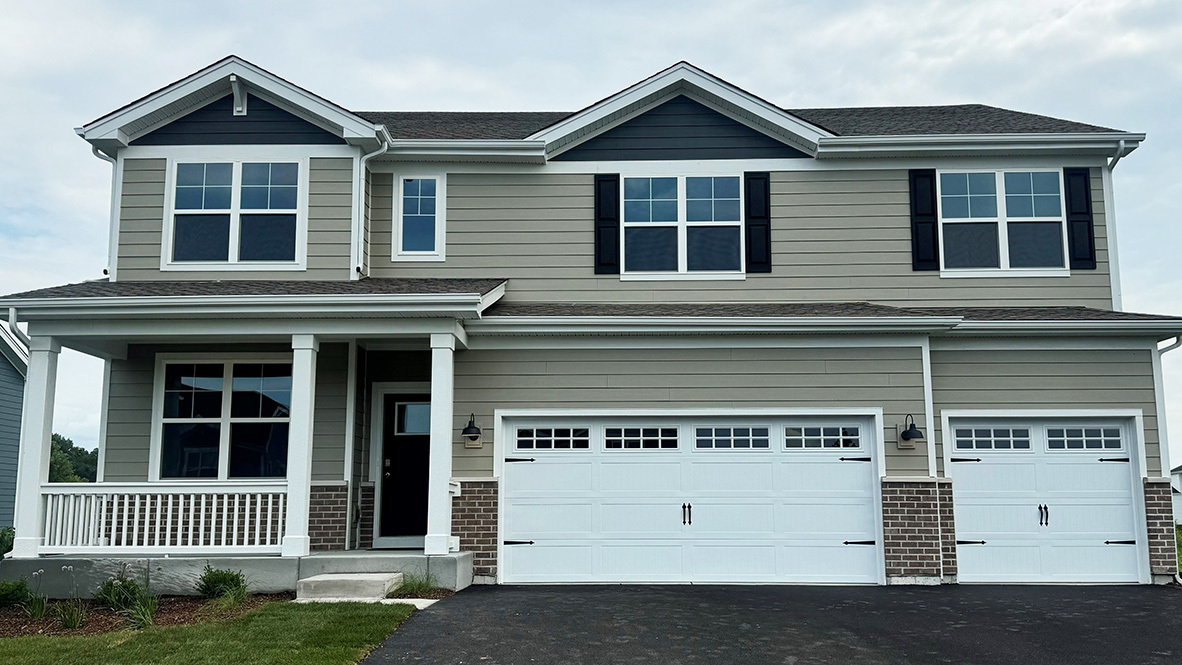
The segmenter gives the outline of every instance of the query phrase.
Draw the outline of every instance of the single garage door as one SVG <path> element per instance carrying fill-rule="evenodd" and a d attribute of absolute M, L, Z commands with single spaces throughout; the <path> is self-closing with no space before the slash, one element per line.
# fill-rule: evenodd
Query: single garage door
<path fill-rule="evenodd" d="M 506 422 L 509 444 L 503 466 L 502 582 L 807 582 L 878 583 L 882 575 L 875 438 L 871 419 L 829 418 L 634 419 L 574 418 Z"/>
<path fill-rule="evenodd" d="M 953 485 L 959 580 L 969 582 L 1139 582 L 1139 534 L 1133 492 L 1134 469 L 1127 426 L 1117 423 L 952 421 L 953 447 L 947 459 Z"/>

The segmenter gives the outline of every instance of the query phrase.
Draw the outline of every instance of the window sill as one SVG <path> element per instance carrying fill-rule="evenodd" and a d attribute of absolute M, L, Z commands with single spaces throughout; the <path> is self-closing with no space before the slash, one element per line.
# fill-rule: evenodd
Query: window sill
<path fill-rule="evenodd" d="M 289 271 L 293 272 L 306 270 L 306 266 L 301 263 L 225 263 L 221 262 L 215 263 L 198 263 L 166 263 L 161 266 L 161 271 L 171 271 L 186 272 L 203 271 L 224 272 L 247 271 Z"/>
<path fill-rule="evenodd" d="M 396 254 L 391 257 L 391 262 L 445 262 L 446 256 L 439 254 L 424 254 L 420 255 L 416 254 Z"/>
<path fill-rule="evenodd" d="M 940 270 L 940 278 L 1019 278 L 1070 277 L 1071 273 L 1069 269 L 1051 268 L 1053 269 L 982 269 L 948 270 Z"/>
<path fill-rule="evenodd" d="M 742 281 L 746 279 L 746 273 L 704 273 L 621 273 L 619 281 Z"/>

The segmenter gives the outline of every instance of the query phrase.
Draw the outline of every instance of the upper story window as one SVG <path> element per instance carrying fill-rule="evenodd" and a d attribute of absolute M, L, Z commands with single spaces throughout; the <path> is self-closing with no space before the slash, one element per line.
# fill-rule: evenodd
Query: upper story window
<path fill-rule="evenodd" d="M 396 210 L 393 233 L 393 261 L 441 261 L 445 259 L 445 209 L 444 200 L 445 178 L 441 175 L 428 176 L 402 176 L 398 178 L 396 190 Z"/>
<path fill-rule="evenodd" d="M 302 269 L 301 244 L 305 213 L 302 208 L 301 175 L 304 166 L 298 161 L 267 162 L 257 161 L 221 161 L 213 162 L 179 161 L 175 163 L 173 193 L 164 267 L 168 269 Z"/>
<path fill-rule="evenodd" d="M 741 180 L 739 176 L 679 176 L 675 177 L 623 177 L 622 211 L 623 275 L 636 277 L 703 276 L 742 275 L 744 270 Z"/>
<path fill-rule="evenodd" d="M 945 275 L 985 276 L 992 273 L 1067 274 L 1067 238 L 1062 192 L 1062 172 L 1057 170 L 1037 170 L 1033 171 L 939 172 L 938 195 L 942 269 Z"/>

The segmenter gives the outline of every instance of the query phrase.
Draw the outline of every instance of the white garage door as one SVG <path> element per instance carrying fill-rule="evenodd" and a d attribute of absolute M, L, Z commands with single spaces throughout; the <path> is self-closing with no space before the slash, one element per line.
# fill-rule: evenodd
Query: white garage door
<path fill-rule="evenodd" d="M 502 582 L 752 582 L 759 581 L 877 583 L 882 572 L 872 420 L 844 418 L 762 419 L 569 419 L 507 422 L 508 446 L 503 472 Z"/>
<path fill-rule="evenodd" d="M 1016 422 L 952 422 L 953 446 L 947 461 L 953 485 L 959 580 L 969 582 L 1139 582 L 1139 536 L 1133 496 L 1133 463 L 1126 427 L 1119 423 Z"/>

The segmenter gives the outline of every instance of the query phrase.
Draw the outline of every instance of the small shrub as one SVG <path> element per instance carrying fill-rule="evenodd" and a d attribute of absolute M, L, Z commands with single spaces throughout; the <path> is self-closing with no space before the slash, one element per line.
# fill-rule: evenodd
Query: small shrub
<path fill-rule="evenodd" d="M 396 590 L 396 594 L 414 596 L 423 594 L 439 586 L 439 581 L 436 576 L 430 573 L 421 575 L 416 573 L 404 573 L 403 582 L 401 586 Z"/>
<path fill-rule="evenodd" d="M 129 609 L 143 593 L 138 583 L 135 579 L 127 577 L 125 569 L 121 569 L 116 575 L 104 581 L 94 595 L 96 599 L 104 605 L 116 611 L 122 612 Z"/>
<path fill-rule="evenodd" d="M 21 579 L 16 581 L 0 582 L 0 608 L 16 606 L 20 606 L 27 602 L 31 596 L 26 579 Z"/>
<path fill-rule="evenodd" d="M 81 628 L 85 622 L 87 609 L 85 601 L 77 598 L 73 598 L 64 601 L 60 601 L 54 604 L 54 610 L 61 623 L 64 628 L 72 630 Z"/>
<path fill-rule="evenodd" d="M 0 558 L 12 550 L 15 536 L 15 529 L 12 527 L 6 527 L 4 528 L 0 528 Z"/>
<path fill-rule="evenodd" d="M 139 596 L 132 605 L 123 612 L 123 613 L 136 629 L 142 629 L 152 625 L 159 605 L 159 597 L 153 594 L 146 593 Z"/>
<path fill-rule="evenodd" d="M 207 563 L 202 574 L 194 586 L 197 594 L 206 599 L 214 599 L 228 597 L 240 602 L 247 596 L 247 581 L 242 571 L 234 571 L 223 569 L 214 569 Z"/>
<path fill-rule="evenodd" d="M 28 596 L 23 606 L 27 615 L 30 619 L 37 620 L 44 618 L 47 608 L 47 597 L 40 593 L 41 580 L 44 573 L 44 569 L 40 569 L 31 574 L 35 582 L 35 589 Z"/>

